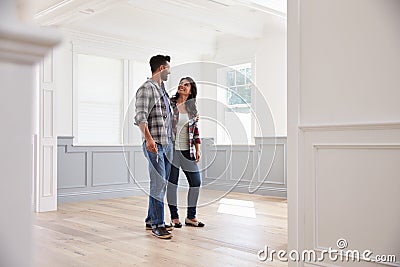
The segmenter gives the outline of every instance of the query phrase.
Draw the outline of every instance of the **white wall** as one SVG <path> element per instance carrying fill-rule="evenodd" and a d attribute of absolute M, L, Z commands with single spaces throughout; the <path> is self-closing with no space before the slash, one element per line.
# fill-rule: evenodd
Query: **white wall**
<path fill-rule="evenodd" d="M 400 22 L 399 18 L 400 2 L 395 0 L 386 0 L 380 1 L 368 0 L 366 1 L 302 1 L 301 18 L 302 57 L 307 60 L 302 64 L 301 95 L 301 123 L 306 124 L 369 122 L 379 121 L 383 122 L 400 121 L 399 89 L 400 79 L 399 71 L 400 63 L 399 59 L 400 55 Z"/>
<path fill-rule="evenodd" d="M 70 41 L 65 38 L 62 43 L 54 49 L 53 56 L 54 54 L 54 79 L 56 88 L 55 97 L 56 95 L 55 110 L 55 129 L 56 135 L 61 136 L 73 136 L 72 129 L 73 124 L 72 117 L 72 97 L 73 99 L 72 89 L 73 79 L 72 62 L 73 58 L 72 53 L 72 45 Z"/>
<path fill-rule="evenodd" d="M 137 89 L 151 74 L 150 67 L 148 62 L 151 56 L 158 54 L 167 54 L 171 56 L 172 74 L 177 68 L 177 72 L 183 74 L 179 66 L 185 62 L 196 61 L 200 59 L 200 55 L 180 53 L 176 51 L 158 51 L 152 48 L 153 44 L 148 44 L 148 47 L 141 46 L 139 47 L 133 43 L 106 37 L 107 36 L 100 36 L 80 33 L 66 29 L 61 29 L 64 34 L 64 41 L 54 50 L 54 72 L 56 88 L 56 104 L 55 108 L 56 134 L 59 136 L 73 136 L 73 64 L 74 52 L 84 53 L 107 57 L 122 58 L 131 60 L 131 66 L 132 78 L 129 82 L 129 97 L 130 101 L 134 96 Z M 175 87 L 175 83 L 178 78 L 174 78 L 170 83 L 167 83 L 168 87 Z M 141 138 L 139 132 L 133 133 L 137 138 Z"/>
<path fill-rule="evenodd" d="M 275 125 L 275 132 L 276 136 L 287 136 L 287 39 L 286 20 L 278 19 L 275 23 L 265 30 L 265 36 L 259 44 L 256 53 L 256 84 L 260 91 L 265 96 L 272 113 Z"/>
<path fill-rule="evenodd" d="M 351 1 L 337 0 L 289 0 L 288 26 L 289 62 L 288 97 L 289 101 L 288 152 L 289 249 L 313 249 L 317 251 L 331 247 L 338 250 L 336 242 L 340 238 L 347 239 L 348 249 L 362 251 L 371 250 L 376 255 L 396 255 L 398 267 L 400 258 L 399 224 L 400 220 L 398 187 L 400 189 L 400 106 L 397 101 L 400 97 L 400 49 L 400 2 L 396 0 L 355 0 Z M 324 263 L 336 266 L 388 266 L 389 264 L 362 261 L 358 263 L 334 262 L 326 258 Z M 321 263 L 307 264 L 292 262 L 290 266 L 328 266 Z"/>

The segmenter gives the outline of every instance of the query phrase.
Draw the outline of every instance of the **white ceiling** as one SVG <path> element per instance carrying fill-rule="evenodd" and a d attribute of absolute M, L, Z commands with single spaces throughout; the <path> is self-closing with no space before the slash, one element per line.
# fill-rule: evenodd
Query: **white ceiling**
<path fill-rule="evenodd" d="M 157 46 L 173 46 L 177 50 L 192 51 L 202 49 L 207 51 L 215 46 L 216 38 L 222 35 L 232 35 L 247 38 L 262 38 L 264 28 L 278 17 L 286 18 L 286 0 L 280 0 L 34 0 L 35 21 L 40 25 L 55 26 L 86 33 L 90 33 L 115 38 L 132 42 L 151 43 Z"/>

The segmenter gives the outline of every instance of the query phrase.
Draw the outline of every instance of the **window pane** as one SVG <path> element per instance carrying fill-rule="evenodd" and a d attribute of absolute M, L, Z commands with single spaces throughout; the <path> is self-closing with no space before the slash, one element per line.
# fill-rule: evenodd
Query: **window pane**
<path fill-rule="evenodd" d="M 227 84 L 228 88 L 230 86 L 234 86 L 235 84 L 235 71 L 228 71 L 227 74 Z"/>
<path fill-rule="evenodd" d="M 237 92 L 241 97 L 241 99 L 242 103 L 246 104 L 250 104 L 251 102 L 251 90 L 249 85 L 245 85 L 247 86 L 238 86 L 237 88 Z"/>
<path fill-rule="evenodd" d="M 240 69 L 240 70 L 236 72 L 236 85 L 244 85 L 245 83 L 245 73 L 246 75 L 245 69 Z"/>
<path fill-rule="evenodd" d="M 234 66 L 232 68 L 238 70 L 236 71 L 231 71 L 227 73 L 227 85 L 231 91 L 226 93 L 228 105 L 247 104 L 251 104 L 251 69 L 250 64 Z M 233 75 L 231 73 L 233 72 L 236 74 L 236 80 L 230 79 Z M 233 80 L 234 84 L 232 85 Z"/>
<path fill-rule="evenodd" d="M 228 103 L 229 105 L 242 104 L 243 102 L 239 93 L 238 92 L 237 87 L 231 87 L 230 90 L 229 94 Z"/>
<path fill-rule="evenodd" d="M 250 86 L 240 86 L 236 87 L 231 87 L 228 96 L 228 103 L 229 105 L 244 104 L 250 104 L 251 102 L 251 91 Z"/>
<path fill-rule="evenodd" d="M 250 84 L 252 82 L 251 79 L 251 68 L 246 68 L 246 84 Z"/>

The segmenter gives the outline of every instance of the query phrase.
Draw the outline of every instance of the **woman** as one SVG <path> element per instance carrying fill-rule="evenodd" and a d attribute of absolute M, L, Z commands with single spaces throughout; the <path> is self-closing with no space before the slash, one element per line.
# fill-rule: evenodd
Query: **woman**
<path fill-rule="evenodd" d="M 182 227 L 179 217 L 177 205 L 177 188 L 179 177 L 179 168 L 181 168 L 185 174 L 189 184 L 187 216 L 184 223 L 189 226 L 200 227 L 205 227 L 204 223 L 197 220 L 196 215 L 196 208 L 199 195 L 201 180 L 197 164 L 200 159 L 200 143 L 199 132 L 197 126 L 198 116 L 196 104 L 197 88 L 196 84 L 191 77 L 181 78 L 176 95 L 171 98 L 171 104 L 174 114 L 172 123 L 175 139 L 173 160 L 167 190 L 167 199 L 172 221 L 172 225 L 176 228 Z"/>

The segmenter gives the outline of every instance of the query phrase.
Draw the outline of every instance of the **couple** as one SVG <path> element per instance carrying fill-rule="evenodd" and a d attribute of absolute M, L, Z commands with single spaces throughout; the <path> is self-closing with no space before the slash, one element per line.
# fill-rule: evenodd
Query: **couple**
<path fill-rule="evenodd" d="M 182 227 L 178 214 L 177 203 L 177 187 L 179 176 L 179 167 L 183 169 L 189 183 L 187 216 L 184 221 L 187 226 L 204 227 L 203 223 L 199 222 L 196 217 L 196 208 L 201 181 L 197 165 L 200 158 L 200 142 L 197 124 L 198 117 L 196 105 L 197 86 L 191 77 L 181 78 L 176 95 L 170 99 L 165 89 L 164 84 L 170 73 L 170 56 L 157 55 L 150 58 L 150 64 L 152 75 L 136 92 L 135 123 L 140 129 L 144 138 L 143 151 L 149 163 L 150 189 L 148 212 L 146 220 L 146 229 L 151 229 L 154 236 L 164 239 L 170 239 L 173 235 L 168 231 Z M 165 226 L 164 219 L 164 197 L 167 188 L 167 198 L 172 220 L 171 224 Z"/>

